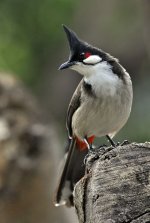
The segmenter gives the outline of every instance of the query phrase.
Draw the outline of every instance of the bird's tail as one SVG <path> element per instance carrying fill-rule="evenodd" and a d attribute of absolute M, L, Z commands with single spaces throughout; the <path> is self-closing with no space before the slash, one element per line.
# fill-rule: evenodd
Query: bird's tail
<path fill-rule="evenodd" d="M 75 138 L 73 138 L 69 140 L 68 147 L 68 153 L 64 156 L 66 156 L 64 164 L 64 168 L 63 168 L 61 176 L 59 181 L 58 186 L 55 197 L 55 206 L 58 206 L 65 205 L 69 207 L 69 206 L 73 206 L 73 194 L 74 185 L 84 176 L 85 170 L 84 159 L 87 154 L 87 149 L 81 150 L 79 147 L 78 143 Z"/>

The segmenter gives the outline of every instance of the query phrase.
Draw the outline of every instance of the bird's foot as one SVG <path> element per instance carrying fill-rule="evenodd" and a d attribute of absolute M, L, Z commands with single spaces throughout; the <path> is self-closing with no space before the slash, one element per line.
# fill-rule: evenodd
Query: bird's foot
<path fill-rule="evenodd" d="M 92 160 L 97 160 L 101 154 L 105 153 L 106 151 L 105 147 L 108 147 L 106 146 L 108 145 L 104 144 L 97 147 L 93 147 L 91 144 L 88 148 L 88 153 L 85 157 L 84 160 L 84 164 L 88 163 L 87 162 L 87 158 L 88 159 L 90 155 L 93 155 Z M 119 142 L 115 143 L 112 139 L 110 140 L 109 138 L 110 143 L 111 141 L 111 146 L 113 147 L 122 146 L 130 144 L 131 143 L 127 140 L 122 141 L 124 142 Z M 96 151 L 100 150 L 99 151 L 99 152 Z"/>
<path fill-rule="evenodd" d="M 101 145 L 97 147 L 91 145 L 89 148 L 88 153 L 85 157 L 84 160 L 84 164 L 86 164 L 87 160 L 89 157 L 90 156 L 92 155 L 92 161 L 93 159 L 96 160 L 99 158 L 100 154 L 103 154 L 105 152 L 105 148 L 108 146 L 106 144 L 102 144 L 104 145 Z"/>
<path fill-rule="evenodd" d="M 117 142 L 116 146 L 117 145 L 118 146 L 122 146 L 130 144 L 131 143 L 127 140 L 124 140 L 124 141 L 120 143 L 121 142 Z"/>
<path fill-rule="evenodd" d="M 86 166 L 88 160 L 88 164 L 90 161 L 90 163 L 98 159 L 99 158 L 99 154 L 94 152 L 91 152 L 87 154 L 84 159 L 84 163 Z M 89 158 L 90 156 L 90 160 Z"/>
<path fill-rule="evenodd" d="M 100 151 L 100 153 L 108 146 L 105 144 L 101 144 L 103 145 L 99 145 L 98 147 L 96 146 L 92 146 L 91 144 L 89 151 L 89 155 L 99 153 Z"/>
<path fill-rule="evenodd" d="M 91 146 L 93 145 L 88 145 L 88 152 L 84 159 L 84 164 L 86 164 L 88 157 L 92 154 L 94 154 L 95 149 Z"/>
<path fill-rule="evenodd" d="M 97 149 L 104 149 L 102 148 L 106 147 L 108 146 L 106 144 L 104 144 L 100 145 Z"/>

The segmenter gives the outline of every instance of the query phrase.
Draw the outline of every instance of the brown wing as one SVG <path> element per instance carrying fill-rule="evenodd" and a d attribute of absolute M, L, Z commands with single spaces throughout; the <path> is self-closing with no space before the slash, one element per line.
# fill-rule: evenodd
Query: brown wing
<path fill-rule="evenodd" d="M 72 137 L 72 117 L 74 113 L 78 108 L 80 106 L 81 98 L 81 88 L 83 83 L 83 79 L 82 79 L 76 89 L 71 99 L 68 109 L 67 114 L 67 118 L 66 123 L 68 131 L 69 137 Z"/>

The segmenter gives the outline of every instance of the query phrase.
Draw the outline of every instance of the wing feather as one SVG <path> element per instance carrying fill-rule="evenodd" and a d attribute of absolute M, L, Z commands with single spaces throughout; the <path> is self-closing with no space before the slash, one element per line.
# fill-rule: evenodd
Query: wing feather
<path fill-rule="evenodd" d="M 68 108 L 67 115 L 66 125 L 68 130 L 68 134 L 71 139 L 72 137 L 72 118 L 75 111 L 80 107 L 81 101 L 81 92 L 83 81 L 83 79 L 82 79 L 76 89 L 72 97 Z"/>

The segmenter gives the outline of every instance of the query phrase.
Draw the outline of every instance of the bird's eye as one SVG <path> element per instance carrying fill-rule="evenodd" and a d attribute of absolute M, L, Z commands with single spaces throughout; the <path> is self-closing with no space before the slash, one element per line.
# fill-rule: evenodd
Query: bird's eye
<path fill-rule="evenodd" d="M 80 54 L 80 56 L 82 60 L 87 59 L 90 55 L 91 57 L 91 53 L 89 52 L 84 52 Z"/>

